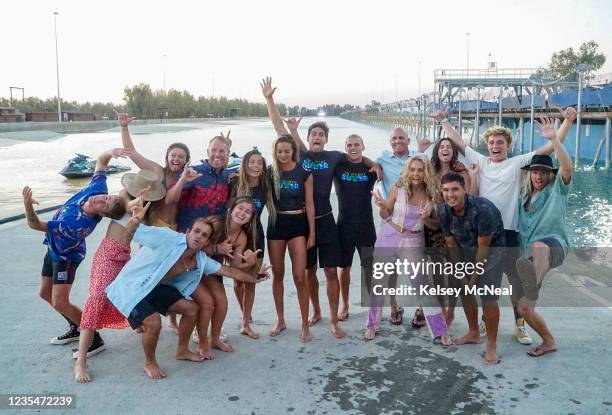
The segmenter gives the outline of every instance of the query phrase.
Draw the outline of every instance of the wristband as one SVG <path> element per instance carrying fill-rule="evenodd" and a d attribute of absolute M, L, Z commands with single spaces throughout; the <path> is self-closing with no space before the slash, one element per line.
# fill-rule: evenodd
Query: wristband
<path fill-rule="evenodd" d="M 440 122 L 441 124 L 447 122 L 448 122 L 450 121 L 446 118 L 442 119 Z"/>

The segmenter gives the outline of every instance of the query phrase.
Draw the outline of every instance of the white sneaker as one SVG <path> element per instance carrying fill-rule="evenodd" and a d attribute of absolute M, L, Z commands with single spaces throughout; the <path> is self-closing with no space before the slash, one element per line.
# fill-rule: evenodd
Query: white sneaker
<path fill-rule="evenodd" d="M 528 345 L 532 344 L 533 341 L 526 329 L 524 322 L 525 321 L 521 318 L 516 320 L 516 326 L 515 324 L 514 334 L 518 342 L 524 345 Z"/>
<path fill-rule="evenodd" d="M 191 339 L 197 344 L 199 344 L 199 339 L 198 335 L 197 328 L 195 328 L 192 333 Z"/>

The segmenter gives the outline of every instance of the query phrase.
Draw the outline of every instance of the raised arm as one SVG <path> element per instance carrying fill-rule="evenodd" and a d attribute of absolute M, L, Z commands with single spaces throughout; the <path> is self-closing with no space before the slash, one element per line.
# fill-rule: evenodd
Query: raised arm
<path fill-rule="evenodd" d="M 96 163 L 95 171 L 105 171 L 110 161 L 113 157 L 118 158 L 125 158 L 131 155 L 132 151 L 128 149 L 120 148 L 116 148 L 114 149 L 105 151 L 98 156 Z"/>
<path fill-rule="evenodd" d="M 185 185 L 193 181 L 202 176 L 202 174 L 197 172 L 197 171 L 189 166 L 189 164 L 186 164 L 183 173 L 177 182 L 173 186 L 168 189 L 164 200 L 166 205 L 170 205 L 178 203 L 180 200 L 181 194 Z"/>
<path fill-rule="evenodd" d="M 308 150 L 307 147 L 301 138 L 298 130 L 299 124 L 303 117 L 296 118 L 292 117 L 284 120 L 289 130 L 292 137 L 295 141 L 300 151 L 305 152 Z"/>
<path fill-rule="evenodd" d="M 278 137 L 279 136 L 288 134 L 288 132 L 285 128 L 280 114 L 274 102 L 273 97 L 276 87 L 272 87 L 271 77 L 267 77 L 263 79 L 260 85 L 262 89 L 262 93 L 265 98 L 269 116 Z"/>
<path fill-rule="evenodd" d="M 33 203 L 37 205 L 40 203 L 32 197 L 32 190 L 29 186 L 25 186 L 22 191 L 22 194 L 24 203 L 25 213 L 28 225 L 31 229 L 43 232 L 46 232 L 48 229 L 47 222 L 43 221 L 40 221 L 33 207 Z"/>
<path fill-rule="evenodd" d="M 449 138 L 458 146 L 460 151 L 464 154 L 466 145 L 462 137 L 454 128 L 451 124 L 446 117 L 448 113 L 448 110 L 444 111 L 437 111 L 429 116 L 433 118 L 437 121 L 441 123 L 443 129 Z"/>
<path fill-rule="evenodd" d="M 164 179 L 164 168 L 157 163 L 143 156 L 139 153 L 136 150 L 130 135 L 128 126 L 130 122 L 136 119 L 135 117 L 129 117 L 128 113 L 119 113 L 118 111 L 114 110 L 121 129 L 122 144 L 124 148 L 132 151 L 129 157 L 140 169 L 144 169 L 152 171 L 157 174 L 160 178 Z"/>
<path fill-rule="evenodd" d="M 558 108 L 559 111 L 564 118 L 564 120 L 559 129 L 556 133 L 556 135 L 561 144 L 563 143 L 573 123 L 577 117 L 577 112 L 573 107 L 569 107 L 564 110 L 560 108 Z M 535 150 L 535 153 L 539 155 L 550 155 L 554 150 L 554 145 L 552 141 L 549 142 Z"/>
<path fill-rule="evenodd" d="M 309 227 L 310 230 L 307 242 L 307 249 L 315 245 L 315 212 L 313 190 L 313 178 L 311 174 L 306 181 L 304 185 L 305 191 L 305 202 L 306 214 Z"/>
<path fill-rule="evenodd" d="M 559 166 L 559 171 L 566 185 L 570 183 L 572 172 L 572 162 L 562 142 L 558 137 L 560 130 L 556 131 L 551 120 L 545 120 L 541 120 L 548 122 L 540 123 L 536 122 L 540 130 L 539 134 L 550 141 L 560 165 Z"/>

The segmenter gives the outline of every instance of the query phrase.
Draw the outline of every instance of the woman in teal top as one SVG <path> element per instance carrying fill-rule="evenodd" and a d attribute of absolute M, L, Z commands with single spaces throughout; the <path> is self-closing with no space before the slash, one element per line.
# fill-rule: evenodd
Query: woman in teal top
<path fill-rule="evenodd" d="M 538 124 L 541 136 L 551 141 L 560 164 L 559 170 L 554 168 L 550 156 L 536 155 L 532 158 L 531 163 L 522 169 L 529 171 L 529 179 L 524 193 L 520 200 L 519 213 L 519 233 L 524 256 L 517 261 L 517 268 L 523 287 L 513 287 L 513 297 L 519 296 L 518 310 L 525 320 L 543 339 L 542 344 L 530 350 L 527 355 L 538 357 L 557 350 L 556 343 L 543 318 L 535 309 L 542 282 L 549 270 L 562 264 L 566 254 L 569 243 L 565 227 L 568 194 L 572 171 L 572 164 L 567 152 L 557 136 L 552 120 L 543 118 Z"/>

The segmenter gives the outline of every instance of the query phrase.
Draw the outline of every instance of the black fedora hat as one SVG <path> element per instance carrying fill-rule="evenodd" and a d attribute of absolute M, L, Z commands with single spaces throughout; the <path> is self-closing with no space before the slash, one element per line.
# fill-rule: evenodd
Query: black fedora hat
<path fill-rule="evenodd" d="M 521 168 L 523 170 L 546 170 L 551 171 L 556 174 L 559 168 L 554 168 L 553 165 L 552 158 L 547 155 L 537 155 L 537 154 L 532 157 L 531 163 Z"/>

